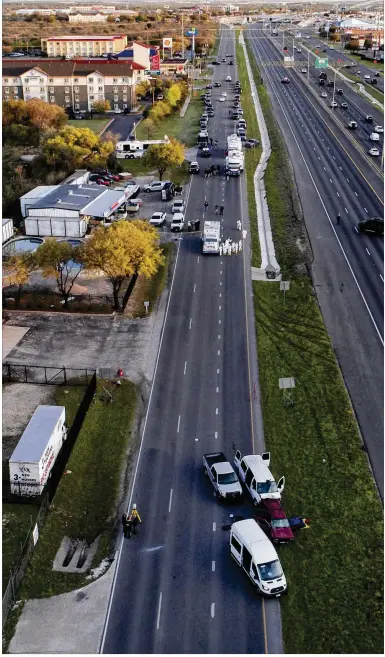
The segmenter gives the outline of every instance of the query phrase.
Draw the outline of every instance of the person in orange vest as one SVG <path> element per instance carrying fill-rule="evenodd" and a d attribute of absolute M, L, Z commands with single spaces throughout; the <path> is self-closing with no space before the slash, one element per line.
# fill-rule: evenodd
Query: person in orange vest
<path fill-rule="evenodd" d="M 142 522 L 139 514 L 137 510 L 137 505 L 133 504 L 132 512 L 131 512 L 129 520 L 131 521 L 133 529 L 133 533 L 136 534 L 137 532 L 137 527 L 139 523 L 142 524 Z"/>

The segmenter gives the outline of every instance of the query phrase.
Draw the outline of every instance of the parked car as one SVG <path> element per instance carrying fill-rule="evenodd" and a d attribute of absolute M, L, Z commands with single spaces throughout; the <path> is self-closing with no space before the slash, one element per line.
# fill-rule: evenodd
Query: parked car
<path fill-rule="evenodd" d="M 209 82 L 206 86 L 206 89 L 212 89 L 213 87 L 214 86 L 210 83 Z"/>
<path fill-rule="evenodd" d="M 150 224 L 156 226 L 161 226 L 165 223 L 166 219 L 166 213 L 159 211 L 153 213 L 149 221 Z"/>
<path fill-rule="evenodd" d="M 286 84 L 290 83 L 290 79 L 289 78 L 285 76 L 281 81 L 282 83 Z"/>
<path fill-rule="evenodd" d="M 288 520 L 279 500 L 272 500 L 266 499 L 262 501 L 261 508 L 258 509 L 254 516 L 256 521 L 269 537 L 272 542 L 276 544 L 289 543 L 294 540 L 294 535 Z"/>
<path fill-rule="evenodd" d="M 199 173 L 200 169 L 199 163 L 195 161 L 194 161 L 190 163 L 189 172 L 190 173 Z"/>
<path fill-rule="evenodd" d="M 381 217 L 371 217 L 373 218 L 363 220 L 363 221 L 359 222 L 357 227 L 360 232 L 370 233 L 375 235 L 384 236 L 384 219 Z"/>
<path fill-rule="evenodd" d="M 379 156 L 380 154 L 379 149 L 376 147 L 372 147 L 368 150 L 368 154 L 372 156 Z"/>
<path fill-rule="evenodd" d="M 144 185 L 143 190 L 145 192 L 151 192 L 160 191 L 162 190 L 164 186 L 166 181 L 152 181 L 150 184 Z"/>
<path fill-rule="evenodd" d="M 231 82 L 232 78 L 229 74 L 227 77 L 226 75 L 226 80 L 227 82 Z"/>
<path fill-rule="evenodd" d="M 384 131 L 383 126 L 379 125 L 377 125 L 374 127 L 374 131 L 377 133 L 383 133 Z"/>
<path fill-rule="evenodd" d="M 217 81 L 215 82 L 214 83 L 214 87 L 221 87 L 221 82 Z"/>
<path fill-rule="evenodd" d="M 342 102 L 344 103 L 341 103 L 341 108 L 344 109 L 348 109 L 348 106 L 346 102 Z"/>
<path fill-rule="evenodd" d="M 320 94 L 322 98 L 327 98 L 328 96 L 327 92 L 324 91 Z"/>
<path fill-rule="evenodd" d="M 332 108 L 336 108 L 338 107 L 338 103 L 336 101 L 332 101 L 330 104 L 331 109 Z"/>
<path fill-rule="evenodd" d="M 248 139 L 244 144 L 246 148 L 253 148 L 259 145 L 259 140 L 255 139 Z"/>
<path fill-rule="evenodd" d="M 185 209 L 185 203 L 183 199 L 175 199 L 171 208 L 171 213 L 174 214 L 178 212 L 180 213 L 184 213 Z"/>
<path fill-rule="evenodd" d="M 184 223 L 184 215 L 181 213 L 175 213 L 173 217 L 171 224 L 171 231 L 174 232 L 179 232 L 183 231 Z"/>

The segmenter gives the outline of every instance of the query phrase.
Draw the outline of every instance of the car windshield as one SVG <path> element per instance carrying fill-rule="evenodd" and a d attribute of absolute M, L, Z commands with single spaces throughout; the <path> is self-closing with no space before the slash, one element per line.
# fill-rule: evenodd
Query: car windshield
<path fill-rule="evenodd" d="M 257 483 L 257 492 L 261 494 L 274 493 L 278 492 L 278 489 L 275 481 L 267 481 L 265 482 L 261 482 Z"/>
<path fill-rule="evenodd" d="M 266 564 L 258 564 L 258 568 L 261 580 L 266 581 L 272 579 L 278 578 L 282 575 L 282 571 L 280 563 L 277 559 L 275 561 L 264 563 Z"/>
<path fill-rule="evenodd" d="M 287 518 L 283 518 L 285 519 L 272 519 L 271 522 L 271 526 L 276 529 L 282 528 L 286 528 L 291 527 Z"/>
<path fill-rule="evenodd" d="M 230 473 L 223 474 L 219 474 L 218 477 L 218 483 L 221 484 L 228 484 L 237 483 L 237 477 L 235 473 L 234 472 L 230 472 Z"/>
<path fill-rule="evenodd" d="M 215 238 L 206 238 L 205 241 L 207 243 L 216 244 L 218 240 Z"/>

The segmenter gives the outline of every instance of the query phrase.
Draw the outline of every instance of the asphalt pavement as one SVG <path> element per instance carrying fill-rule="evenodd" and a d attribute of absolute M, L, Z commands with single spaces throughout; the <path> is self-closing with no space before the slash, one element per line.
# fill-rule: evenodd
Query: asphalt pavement
<path fill-rule="evenodd" d="M 248 343 L 248 336 L 254 329 L 250 308 L 250 283 L 245 276 L 244 250 L 241 254 L 223 257 L 201 255 L 201 234 L 184 232 L 178 244 L 178 254 L 156 371 L 146 421 L 132 500 L 137 503 L 143 522 L 139 535 L 123 541 L 102 651 L 108 653 L 256 653 L 282 652 L 278 604 L 276 600 L 263 601 L 229 555 L 229 531 L 222 529 L 236 517 L 250 517 L 253 509 L 247 499 L 237 506 L 225 506 L 217 501 L 202 469 L 202 454 L 220 449 L 232 460 L 238 447 L 244 453 L 252 453 L 261 442 L 261 435 L 255 437 L 251 388 L 258 385 L 255 376 L 253 340 Z M 223 87 L 212 92 L 215 115 L 209 122 L 209 135 L 219 141 L 209 161 L 201 160 L 201 174 L 192 177 L 185 220 L 215 219 L 214 206 L 223 204 L 222 237 L 240 240 L 235 221 L 241 217 L 247 227 L 247 218 L 242 216 L 243 179 L 225 180 L 224 176 L 204 178 L 202 169 L 210 163 L 224 165 L 226 138 L 235 129 L 228 117 L 229 102 L 219 103 L 220 91 L 226 91 L 231 98 L 233 85 L 224 81 L 227 74 L 236 75 L 236 66 L 222 65 L 215 68 L 214 79 L 221 80 Z M 233 31 L 223 28 L 219 52 L 221 56 L 235 49 Z M 210 205 L 204 214 L 205 197 Z"/>
<path fill-rule="evenodd" d="M 269 39 L 261 37 L 261 31 L 252 28 L 248 32 L 254 55 L 260 68 L 293 163 L 305 219 L 314 254 L 313 276 L 321 308 L 358 420 L 379 490 L 383 498 L 383 238 L 359 235 L 356 230 L 357 221 L 373 215 L 383 215 L 382 194 L 375 192 L 364 176 L 368 172 L 358 166 L 359 155 L 349 154 L 348 146 L 338 139 L 332 138 L 327 116 L 315 106 L 308 91 L 295 75 L 290 76 L 291 84 L 284 85 L 281 81 L 288 69 L 276 63 L 276 49 Z M 335 218 L 339 211 L 342 215 L 341 225 L 337 226 Z"/>
<path fill-rule="evenodd" d="M 115 134 L 120 135 L 122 141 L 128 140 L 129 136 L 134 128 L 134 124 L 137 124 L 141 118 L 141 114 L 139 115 L 117 115 L 109 127 L 108 130 Z"/>

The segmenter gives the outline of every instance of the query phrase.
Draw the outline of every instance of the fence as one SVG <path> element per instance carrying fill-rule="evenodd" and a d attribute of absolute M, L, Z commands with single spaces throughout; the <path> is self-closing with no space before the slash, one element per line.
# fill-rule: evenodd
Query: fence
<path fill-rule="evenodd" d="M 17 589 L 24 575 L 30 555 L 35 548 L 40 530 L 43 526 L 48 511 L 79 433 L 95 393 L 97 384 L 96 372 L 94 371 L 87 381 L 88 385 L 73 422 L 67 434 L 66 440 L 55 462 L 46 485 L 40 498 L 42 500 L 36 522 L 33 528 L 31 527 L 24 544 L 17 564 L 10 576 L 3 598 L 3 627 L 9 612 L 16 599 Z M 10 482 L 5 482 L 3 477 L 3 498 L 10 502 L 31 502 L 31 500 L 10 493 Z M 4 497 L 4 490 L 9 491 Z M 40 368 L 44 369 L 56 369 L 54 368 Z M 87 377 L 89 371 L 85 370 Z M 60 368 L 67 371 L 66 368 Z"/>
<path fill-rule="evenodd" d="M 67 306 L 65 306 L 62 297 L 55 292 L 46 290 L 30 292 L 24 291 L 19 295 L 9 287 L 3 290 L 3 308 L 10 310 L 44 310 L 52 312 L 56 311 L 63 312 L 91 312 L 95 313 L 108 314 L 112 312 L 115 305 L 113 295 L 70 295 Z M 121 295 L 118 302 L 122 302 L 123 298 Z"/>
<path fill-rule="evenodd" d="M 72 368 L 34 365 L 25 365 L 6 362 L 2 364 L 2 374 L 3 382 L 40 384 L 55 385 L 88 385 L 95 373 L 95 370 L 90 370 L 82 368 Z"/>

